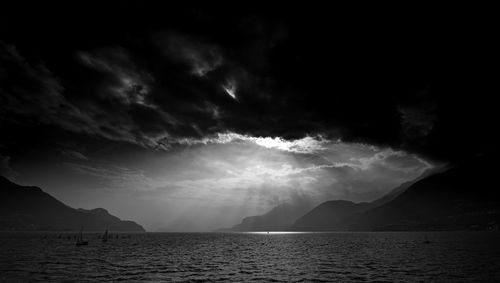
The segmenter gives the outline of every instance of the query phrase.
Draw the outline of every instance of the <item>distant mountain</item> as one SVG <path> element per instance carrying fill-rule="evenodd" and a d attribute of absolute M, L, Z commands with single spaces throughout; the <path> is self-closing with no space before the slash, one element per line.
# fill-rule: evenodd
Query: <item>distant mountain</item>
<path fill-rule="evenodd" d="M 396 198 L 412 185 L 418 181 L 434 173 L 434 171 L 425 171 L 422 175 L 415 179 L 404 183 L 390 191 L 382 197 L 371 202 L 357 203 L 344 200 L 333 200 L 322 203 L 306 214 L 296 220 L 288 229 L 292 230 L 307 231 L 325 231 L 338 229 L 339 225 L 343 224 L 345 219 L 351 216 L 385 204 Z"/>
<path fill-rule="evenodd" d="M 403 183 L 397 187 L 393 189 L 386 194 L 380 198 L 370 202 L 370 207 L 368 208 L 372 208 L 380 206 L 385 204 L 391 201 L 407 190 L 408 188 L 417 182 L 434 174 L 440 173 L 446 171 L 448 167 L 441 167 L 430 170 L 427 170 L 420 175 L 420 176 L 413 180 L 406 182 Z"/>
<path fill-rule="evenodd" d="M 483 164 L 470 164 L 457 167 L 444 172 L 433 175 L 423 179 L 410 186 L 405 192 L 386 204 L 366 211 L 346 219 L 340 226 L 352 230 L 452 230 L 475 229 L 486 229 L 497 227 L 500 222 L 500 192 L 495 183 L 491 182 L 496 173 L 496 167 L 488 167 Z"/>
<path fill-rule="evenodd" d="M 366 210 L 372 206 L 368 203 L 355 203 L 350 201 L 340 200 L 334 200 L 322 203 L 303 216 L 296 220 L 289 230 L 310 231 L 326 231 L 330 230 L 341 222 L 347 217 Z"/>
<path fill-rule="evenodd" d="M 368 204 L 326 202 L 315 208 L 311 212 L 300 218 L 292 225 L 291 230 L 310 230 L 314 231 L 335 230 L 451 230 L 474 229 L 487 229 L 498 226 L 500 222 L 500 192 L 491 181 L 496 172 L 495 160 L 476 159 L 468 163 L 461 164 L 451 169 L 433 174 L 427 174 L 410 183 L 403 184 L 380 199 Z"/>
<path fill-rule="evenodd" d="M 370 203 L 361 203 L 357 204 L 350 201 L 339 200 L 329 201 L 323 203 L 311 210 L 313 207 L 311 202 L 289 203 L 284 203 L 275 207 L 270 211 L 262 215 L 256 216 L 252 216 L 244 218 L 241 223 L 230 228 L 218 230 L 220 231 L 281 231 L 293 229 L 294 230 L 328 230 L 330 226 L 350 215 L 361 212 L 368 209 L 385 204 L 395 198 L 415 182 L 429 175 L 431 172 L 426 172 L 416 179 L 402 184 L 382 197 Z"/>
<path fill-rule="evenodd" d="M 291 203 L 284 203 L 275 207 L 265 214 L 257 216 L 252 216 L 244 218 L 241 223 L 228 229 L 221 229 L 228 231 L 283 231 L 289 228 L 295 220 L 313 207 L 312 203 L 304 202 L 289 204 Z"/>
<path fill-rule="evenodd" d="M 29 231 L 38 230 L 78 230 L 82 226 L 87 230 L 101 230 L 108 229 L 114 231 L 145 231 L 143 227 L 132 221 L 123 221 L 116 217 L 110 214 L 104 208 L 98 208 L 90 210 L 71 208 L 50 195 L 44 192 L 39 187 L 33 187 L 21 186 L 13 183 L 4 177 L 0 175 L 0 230 L 25 230 Z"/>

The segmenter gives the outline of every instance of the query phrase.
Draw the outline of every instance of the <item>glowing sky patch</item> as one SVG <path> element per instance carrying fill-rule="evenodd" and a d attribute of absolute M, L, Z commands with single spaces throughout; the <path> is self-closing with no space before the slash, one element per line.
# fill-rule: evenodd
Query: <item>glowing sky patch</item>
<path fill-rule="evenodd" d="M 191 231 L 205 231 L 233 225 L 250 215 L 259 215 L 282 203 L 305 201 L 319 203 L 326 200 L 341 199 L 356 201 L 372 201 L 402 183 L 413 179 L 434 166 L 417 156 L 398 150 L 370 145 L 327 140 L 319 136 L 288 140 L 278 137 L 255 137 L 234 133 L 225 133 L 201 140 L 186 140 L 176 147 L 139 158 L 136 154 L 132 157 L 120 156 L 118 160 L 124 160 L 122 165 L 81 159 L 64 154 L 64 158 L 73 158 L 65 163 L 69 171 L 66 175 L 82 180 L 81 185 L 95 190 L 86 194 L 94 204 L 96 198 L 112 211 L 117 211 L 124 217 L 133 216 L 150 230 L 164 229 Z M 124 199 L 119 205 L 112 200 L 118 195 Z M 56 195 L 64 196 L 67 192 L 64 187 Z M 90 206 L 80 200 L 78 207 Z M 125 207 L 142 207 L 129 211 Z M 55 184 L 48 184 L 44 187 L 54 188 Z M 72 203 L 71 199 L 65 199 L 68 203 Z M 108 197 L 105 192 L 112 192 Z"/>
<path fill-rule="evenodd" d="M 240 143 L 251 143 L 266 148 L 298 153 L 313 153 L 324 149 L 324 145 L 331 142 L 319 136 L 311 137 L 310 135 L 300 139 L 290 140 L 286 140 L 280 137 L 257 137 L 235 133 L 228 132 L 226 133 L 220 133 L 214 136 L 200 139 L 179 139 L 175 141 L 175 143 L 188 145 L 203 144 L 217 144 Z"/>

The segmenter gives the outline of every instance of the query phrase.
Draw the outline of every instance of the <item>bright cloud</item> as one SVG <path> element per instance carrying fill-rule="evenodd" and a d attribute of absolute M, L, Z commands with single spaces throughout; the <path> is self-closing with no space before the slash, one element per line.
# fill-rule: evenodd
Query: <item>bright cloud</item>
<path fill-rule="evenodd" d="M 303 138 L 294 140 L 286 140 L 280 137 L 256 137 L 229 132 L 230 133 L 220 133 L 215 136 L 201 139 L 180 139 L 175 142 L 188 145 L 203 144 L 217 144 L 240 143 L 251 143 L 265 148 L 274 149 L 296 153 L 313 153 L 324 149 L 324 145 L 329 142 L 329 141 L 319 136 L 313 137 L 307 136 Z"/>
<path fill-rule="evenodd" d="M 236 99 L 236 94 L 237 88 L 236 81 L 230 79 L 225 83 L 227 84 L 223 84 L 222 87 L 228 95 L 232 97 L 234 99 Z"/>

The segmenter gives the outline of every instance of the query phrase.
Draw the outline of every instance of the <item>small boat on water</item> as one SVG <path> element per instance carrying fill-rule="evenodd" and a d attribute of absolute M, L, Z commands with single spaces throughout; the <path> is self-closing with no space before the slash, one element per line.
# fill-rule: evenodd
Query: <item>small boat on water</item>
<path fill-rule="evenodd" d="M 108 229 L 106 229 L 102 237 L 102 242 L 107 242 L 108 238 Z"/>
<path fill-rule="evenodd" d="M 430 244 L 431 242 L 427 237 L 426 235 L 425 238 L 423 242 L 421 243 L 426 244 Z"/>
<path fill-rule="evenodd" d="M 79 246 L 88 245 L 88 241 L 84 241 L 83 238 L 83 227 L 81 227 L 79 235 L 76 242 L 76 246 Z"/>

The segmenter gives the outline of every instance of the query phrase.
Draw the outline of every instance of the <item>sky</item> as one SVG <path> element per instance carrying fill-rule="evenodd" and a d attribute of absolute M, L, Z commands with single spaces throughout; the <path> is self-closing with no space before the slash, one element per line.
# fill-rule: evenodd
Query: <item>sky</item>
<path fill-rule="evenodd" d="M 316 204 L 331 199 L 345 199 L 357 202 L 374 200 L 404 182 L 413 180 L 427 170 L 448 164 L 455 164 L 497 151 L 495 128 L 498 112 L 490 82 L 496 65 L 491 55 L 496 49 L 492 19 L 486 16 L 472 20 L 473 10 L 436 9 L 428 10 L 400 7 L 399 13 L 374 13 L 371 8 L 280 6 L 241 3 L 237 5 L 188 4 L 183 6 L 125 1 L 101 3 L 89 1 L 58 4 L 11 5 L 0 14 L 0 173 L 20 184 L 38 186 L 70 206 L 87 208 L 104 207 L 118 217 L 137 221 L 151 231 L 207 231 L 236 224 L 245 216 L 261 214 L 280 204 L 306 201 Z"/>

